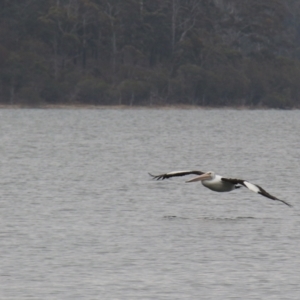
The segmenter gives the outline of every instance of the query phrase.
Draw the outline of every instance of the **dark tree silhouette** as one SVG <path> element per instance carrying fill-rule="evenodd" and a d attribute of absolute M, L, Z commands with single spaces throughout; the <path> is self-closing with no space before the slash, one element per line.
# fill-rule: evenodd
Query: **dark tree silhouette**
<path fill-rule="evenodd" d="M 164 1 L 152 0 L 5 0 L 0 2 L 0 103 L 5 104 L 39 105 L 51 104 L 136 105 L 153 105 L 180 104 L 214 106 L 260 106 L 282 108 L 299 107 L 300 99 L 300 5 L 298 0 L 168 0 Z"/>

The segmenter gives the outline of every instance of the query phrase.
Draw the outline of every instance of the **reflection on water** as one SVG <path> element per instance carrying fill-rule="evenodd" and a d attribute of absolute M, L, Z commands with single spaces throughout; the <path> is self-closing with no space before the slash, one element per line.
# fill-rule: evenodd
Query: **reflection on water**
<path fill-rule="evenodd" d="M 300 127 L 299 111 L 174 110 L 39 110 L 1 110 L 1 161 L 0 244 L 1 248 L 0 299 L 263 299 L 299 299 L 299 246 L 300 240 L 298 195 Z M 237 190 L 230 193 L 215 193 L 198 184 L 187 185 L 181 177 L 159 182 L 150 179 L 148 173 L 159 173 L 190 168 L 205 171 L 212 170 L 221 175 L 239 177 L 260 185 L 272 194 L 293 204 L 291 208 L 246 190 Z"/>

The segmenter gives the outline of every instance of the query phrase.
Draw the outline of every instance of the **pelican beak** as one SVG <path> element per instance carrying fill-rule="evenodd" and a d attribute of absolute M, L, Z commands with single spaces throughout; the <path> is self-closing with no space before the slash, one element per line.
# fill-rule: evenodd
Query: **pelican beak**
<path fill-rule="evenodd" d="M 211 179 L 211 175 L 207 173 L 201 175 L 186 181 L 187 182 L 192 182 L 201 181 L 209 179 Z"/>

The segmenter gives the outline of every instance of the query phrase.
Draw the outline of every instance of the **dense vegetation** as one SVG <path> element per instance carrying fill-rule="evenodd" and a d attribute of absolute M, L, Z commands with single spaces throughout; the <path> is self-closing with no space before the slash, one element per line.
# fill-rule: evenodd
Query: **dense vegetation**
<path fill-rule="evenodd" d="M 183 104 L 219 106 L 262 106 L 283 108 L 300 107 L 300 0 L 94 0 L 0 0 L 0 104 L 13 104 L 38 105 L 44 104 L 79 103 L 101 105 L 138 105 Z"/>

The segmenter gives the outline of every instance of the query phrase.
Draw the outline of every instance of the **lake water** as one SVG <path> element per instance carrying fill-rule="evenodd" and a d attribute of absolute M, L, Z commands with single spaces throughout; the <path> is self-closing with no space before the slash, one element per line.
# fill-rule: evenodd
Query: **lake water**
<path fill-rule="evenodd" d="M 37 299 L 129 299 L 173 299 L 300 299 L 300 201 L 299 197 L 300 157 L 300 111 L 190 110 L 164 109 L 104 110 L 74 109 L 27 109 L 19 110 L 1 109 L 0 113 L 1 143 L 0 251 L 0 299 L 10 300 Z M 246 179 L 260 185 L 272 194 L 293 204 L 292 209 L 279 202 L 267 199 L 244 188 L 228 193 L 215 193 L 205 188 L 199 183 L 184 183 L 188 177 L 159 181 L 152 180 L 147 172 L 157 174 L 181 169 L 212 170 L 221 175 Z"/>

